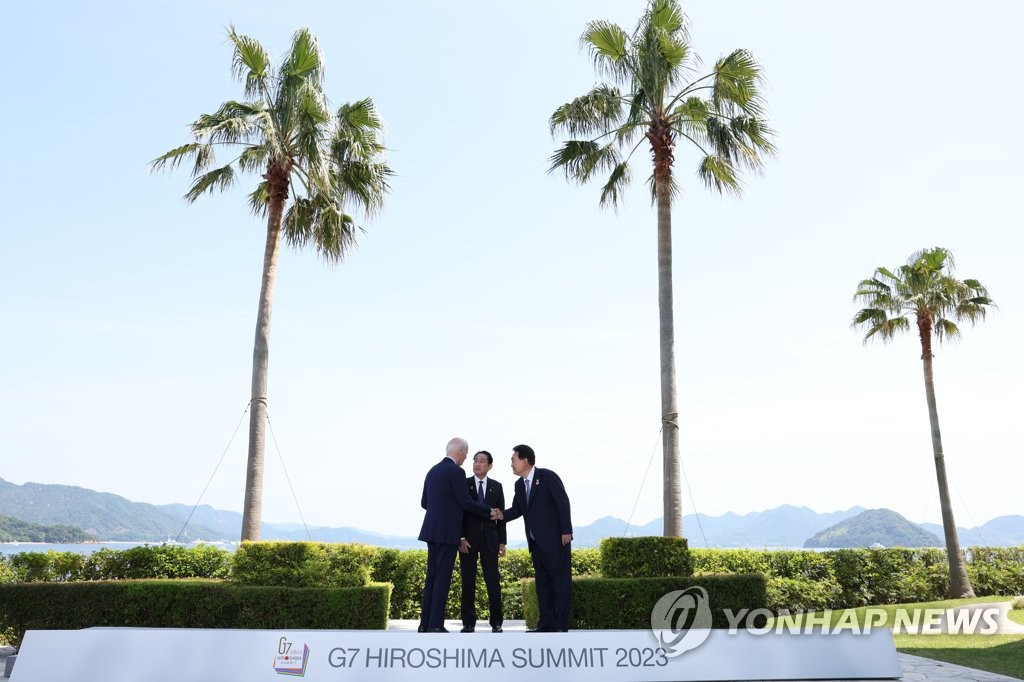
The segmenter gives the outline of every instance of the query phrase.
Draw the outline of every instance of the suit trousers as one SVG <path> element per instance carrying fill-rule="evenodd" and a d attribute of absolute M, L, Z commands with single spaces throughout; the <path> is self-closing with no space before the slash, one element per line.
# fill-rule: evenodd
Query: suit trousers
<path fill-rule="evenodd" d="M 571 544 L 548 550 L 541 549 L 536 541 L 530 540 L 529 545 L 535 573 L 539 615 L 538 629 L 568 630 L 572 601 L 571 560 Z"/>
<path fill-rule="evenodd" d="M 422 601 L 421 624 L 428 628 L 438 628 L 443 627 L 446 606 L 452 578 L 456 556 L 458 550 L 457 546 L 433 542 L 428 542 L 427 567 Z"/>
<path fill-rule="evenodd" d="M 498 566 L 498 552 L 487 548 L 480 550 L 471 548 L 468 553 L 459 553 L 462 592 L 461 597 L 461 616 L 463 625 L 467 627 L 475 627 L 477 619 L 475 600 L 476 592 L 476 580 L 478 557 L 483 573 L 488 595 L 489 622 L 492 627 L 503 625 L 503 613 L 501 589 Z"/>

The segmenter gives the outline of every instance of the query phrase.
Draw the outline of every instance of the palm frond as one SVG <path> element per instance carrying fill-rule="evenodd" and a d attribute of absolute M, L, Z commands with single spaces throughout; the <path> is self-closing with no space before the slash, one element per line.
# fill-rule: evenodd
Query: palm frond
<path fill-rule="evenodd" d="M 600 20 L 588 23 L 586 28 L 580 39 L 581 46 L 590 50 L 597 72 L 618 82 L 624 81 L 629 75 L 630 69 L 628 43 L 629 38 L 625 31 L 612 22 Z"/>
<path fill-rule="evenodd" d="M 228 30 L 228 36 L 234 46 L 232 69 L 233 75 L 244 83 L 245 97 L 266 97 L 271 67 L 271 60 L 269 55 L 260 43 L 251 37 L 238 34 L 232 24 Z"/>
<path fill-rule="evenodd" d="M 738 49 L 718 61 L 714 68 L 714 76 L 712 88 L 712 100 L 717 110 L 728 112 L 735 108 L 749 116 L 760 116 L 763 112 L 763 103 L 760 93 L 762 85 L 762 75 L 760 66 L 751 53 L 743 49 Z"/>
<path fill-rule="evenodd" d="M 285 214 L 282 221 L 282 232 L 287 243 L 295 248 L 301 248 L 312 244 L 323 258 L 331 263 L 339 263 L 349 250 L 355 246 L 355 232 L 361 230 L 350 216 L 343 211 L 341 205 L 325 194 L 317 194 L 310 197 L 296 198 Z"/>
<path fill-rule="evenodd" d="M 238 158 L 238 164 L 240 169 L 244 172 L 254 172 L 262 169 L 266 166 L 269 156 L 269 152 L 266 146 L 262 145 L 249 145 L 240 154 Z"/>
<path fill-rule="evenodd" d="M 943 318 L 934 321 L 933 331 L 937 340 L 941 342 L 945 340 L 954 340 L 960 337 L 960 331 L 957 325 L 953 321 Z"/>
<path fill-rule="evenodd" d="M 573 137 L 587 137 L 600 135 L 617 128 L 622 118 L 623 101 L 621 93 L 618 88 L 607 84 L 600 84 L 586 94 L 558 107 L 549 119 L 549 124 L 552 135 L 562 131 Z"/>
<path fill-rule="evenodd" d="M 596 142 L 581 140 L 568 140 L 550 159 L 549 173 L 559 169 L 563 170 L 567 179 L 571 179 L 581 184 L 587 181 L 595 172 L 614 169 L 621 161 L 619 152 L 612 144 L 602 145 Z"/>
<path fill-rule="evenodd" d="M 171 150 L 150 162 L 149 167 L 151 172 L 157 172 L 165 169 L 174 171 L 186 158 L 193 158 L 196 169 L 204 164 L 209 165 L 215 156 L 211 144 L 200 142 L 192 142 Z M 193 171 L 193 176 L 197 175 Z"/>
<path fill-rule="evenodd" d="M 386 195 L 390 190 L 390 179 L 395 174 L 386 163 L 380 162 L 369 163 L 360 161 L 350 162 L 339 165 L 332 174 L 332 182 L 343 202 L 354 201 L 359 204 L 367 216 L 376 215 L 383 206 Z"/>
<path fill-rule="evenodd" d="M 267 214 L 269 203 L 269 184 L 264 180 L 258 184 L 255 190 L 248 195 L 248 202 L 252 213 L 259 217 L 265 218 Z"/>
<path fill-rule="evenodd" d="M 631 180 L 631 172 L 628 163 L 624 161 L 615 165 L 611 172 L 607 181 L 601 190 L 599 205 L 603 207 L 609 206 L 616 207 L 622 203 L 624 190 Z"/>
<path fill-rule="evenodd" d="M 234 184 L 235 178 L 234 171 L 231 165 L 229 165 L 209 171 L 198 177 L 194 180 L 189 190 L 184 196 L 185 200 L 191 203 L 207 192 L 211 193 L 215 190 L 223 191 L 229 188 Z"/>
<path fill-rule="evenodd" d="M 240 102 L 231 100 L 223 103 L 219 109 L 212 114 L 202 114 L 191 126 L 191 131 L 194 137 L 200 140 L 208 140 L 212 142 L 245 143 L 251 134 L 256 131 L 260 119 L 266 108 L 264 104 L 259 102 Z"/>
<path fill-rule="evenodd" d="M 703 158 L 698 168 L 697 174 L 707 188 L 723 193 L 727 192 L 738 195 L 741 189 L 737 173 L 731 159 L 719 155 L 709 154 Z"/>
<path fill-rule="evenodd" d="M 291 76 L 320 82 L 324 68 L 324 62 L 317 38 L 306 28 L 301 28 L 295 32 L 290 50 L 287 57 L 282 65 L 282 76 Z"/>

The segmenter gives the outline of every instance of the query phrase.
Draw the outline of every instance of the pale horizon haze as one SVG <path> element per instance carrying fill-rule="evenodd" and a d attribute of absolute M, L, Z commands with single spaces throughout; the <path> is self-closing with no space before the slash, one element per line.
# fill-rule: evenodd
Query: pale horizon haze
<path fill-rule="evenodd" d="M 494 476 L 511 493 L 510 449 L 525 442 L 566 482 L 577 527 L 609 514 L 641 526 L 662 514 L 655 217 L 645 182 L 651 167 L 646 146 L 635 153 L 633 189 L 618 212 L 598 208 L 600 182 L 579 187 L 546 170 L 557 146 L 546 123 L 554 109 L 600 81 L 578 39 L 588 20 L 609 19 L 631 32 L 646 3 L 638 0 L 498 3 L 130 2 L 39 2 L 9 6 L 0 33 L 9 68 L 0 125 L 7 133 L 0 170 L 5 262 L 0 277 L 0 477 L 10 481 L 77 485 L 156 504 L 197 502 L 247 405 L 265 223 L 249 213 L 245 198 L 259 178 L 243 175 L 234 190 L 185 204 L 189 170 L 151 175 L 148 161 L 190 140 L 188 123 L 243 93 L 231 76 L 230 23 L 281 57 L 297 27 L 317 35 L 327 62 L 326 90 L 333 106 L 371 96 L 385 122 L 389 162 L 397 174 L 384 207 L 340 267 L 284 246 L 279 267 L 270 343 L 268 439 L 263 520 L 281 523 L 301 520 L 275 446 L 280 450 L 305 523 L 415 536 L 420 528 L 422 478 L 454 435 L 495 454 Z M 696 179 L 697 154 L 681 140 L 673 171 L 682 190 L 673 208 L 676 351 L 685 514 L 749 513 L 792 503 L 826 513 L 851 507 L 891 508 L 915 522 L 940 522 L 918 338 L 865 345 L 851 327 L 855 286 L 878 266 L 896 267 L 920 249 L 943 245 L 955 254 L 958 277 L 981 279 L 1000 308 L 935 353 L 936 392 L 956 522 L 967 528 L 1022 510 L 1020 501 L 1024 307 L 1021 138 L 1013 119 L 1024 107 L 1016 70 L 1024 5 L 1009 2 L 779 3 L 684 1 L 702 71 L 737 47 L 751 50 L 764 67 L 766 112 L 779 151 L 760 174 L 745 174 L 742 198 L 713 195 Z M 241 512 L 248 426 L 247 415 L 200 503 Z"/>

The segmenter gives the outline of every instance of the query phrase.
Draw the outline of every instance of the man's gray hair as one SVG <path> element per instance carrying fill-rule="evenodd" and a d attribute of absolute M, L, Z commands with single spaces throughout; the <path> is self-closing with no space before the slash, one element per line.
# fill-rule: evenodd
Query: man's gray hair
<path fill-rule="evenodd" d="M 457 437 L 451 439 L 446 446 L 446 454 L 449 456 L 453 456 L 461 452 L 468 452 L 468 442 L 462 438 Z"/>

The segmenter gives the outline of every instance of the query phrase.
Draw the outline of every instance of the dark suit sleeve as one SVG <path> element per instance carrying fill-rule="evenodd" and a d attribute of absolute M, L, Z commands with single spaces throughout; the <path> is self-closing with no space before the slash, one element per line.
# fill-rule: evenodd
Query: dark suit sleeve
<path fill-rule="evenodd" d="M 448 482 L 456 499 L 465 511 L 490 519 L 491 508 L 473 499 L 470 496 L 466 483 L 466 479 L 463 474 L 461 468 L 452 471 L 455 474 L 448 477 Z"/>
<path fill-rule="evenodd" d="M 521 484 L 517 481 L 513 486 L 513 499 L 512 506 L 508 509 L 503 510 L 503 515 L 505 522 L 511 521 L 520 518 L 523 513 L 519 503 L 519 497 L 516 493 L 516 486 Z"/>
<path fill-rule="evenodd" d="M 425 479 L 421 500 L 421 506 L 425 511 L 427 508 L 427 483 Z"/>
<path fill-rule="evenodd" d="M 498 520 L 497 525 L 498 543 L 502 545 L 507 544 L 507 534 L 505 520 Z M 505 503 L 503 491 L 503 487 L 500 483 L 496 485 L 497 494 L 496 505 L 499 509 L 503 509 Z"/>
<path fill-rule="evenodd" d="M 560 478 L 553 472 L 548 471 L 548 480 L 555 483 L 549 489 L 558 512 L 558 521 L 560 534 L 572 534 L 572 526 L 569 500 L 563 484 Z"/>

